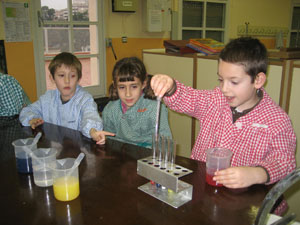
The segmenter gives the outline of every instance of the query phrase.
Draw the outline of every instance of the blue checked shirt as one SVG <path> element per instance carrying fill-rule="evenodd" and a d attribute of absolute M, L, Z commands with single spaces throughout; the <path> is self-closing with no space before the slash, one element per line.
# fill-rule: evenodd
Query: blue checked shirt
<path fill-rule="evenodd" d="M 30 104 L 30 101 L 18 81 L 13 77 L 9 75 L 0 73 L 0 117 L 7 117 L 11 116 L 18 115 L 23 107 Z"/>
<path fill-rule="evenodd" d="M 92 96 L 87 92 L 80 86 L 78 84 L 76 91 L 74 95 L 67 103 L 63 104 L 60 97 L 60 93 L 57 89 L 55 90 L 50 90 L 40 97 L 39 100 L 28 106 L 22 109 L 20 116 L 20 120 L 23 126 L 29 126 L 29 121 L 34 118 L 41 118 L 46 122 L 81 131 L 83 135 L 90 138 L 89 132 L 91 128 L 95 128 L 97 130 L 103 130 L 103 126 L 102 121 L 97 110 L 97 106 Z"/>

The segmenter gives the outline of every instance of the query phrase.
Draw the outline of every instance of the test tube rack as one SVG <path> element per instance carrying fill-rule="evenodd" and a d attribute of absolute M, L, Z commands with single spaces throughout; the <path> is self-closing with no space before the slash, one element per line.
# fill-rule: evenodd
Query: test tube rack
<path fill-rule="evenodd" d="M 137 161 L 137 174 L 146 178 L 152 181 L 145 184 L 137 188 L 138 189 L 166 203 L 175 208 L 179 207 L 192 199 L 193 186 L 178 179 L 180 178 L 193 172 L 193 171 L 176 164 L 166 164 L 150 156 Z M 154 182 L 162 186 L 162 188 L 152 183 Z"/>

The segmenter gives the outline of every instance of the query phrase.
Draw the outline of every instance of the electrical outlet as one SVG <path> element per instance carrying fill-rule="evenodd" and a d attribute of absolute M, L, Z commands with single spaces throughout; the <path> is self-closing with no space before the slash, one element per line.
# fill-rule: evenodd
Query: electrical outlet
<path fill-rule="evenodd" d="M 105 39 L 106 43 L 106 47 L 111 47 L 112 45 L 112 39 L 111 38 L 107 38 Z"/>
<path fill-rule="evenodd" d="M 127 36 L 123 36 L 122 39 L 122 43 L 127 43 Z"/>

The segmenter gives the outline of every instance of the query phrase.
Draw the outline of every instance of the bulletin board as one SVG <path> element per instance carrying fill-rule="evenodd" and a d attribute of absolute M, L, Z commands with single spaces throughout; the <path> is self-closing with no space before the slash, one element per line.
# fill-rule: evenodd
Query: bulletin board
<path fill-rule="evenodd" d="M 6 74 L 7 74 L 7 69 L 6 58 L 5 51 L 4 40 L 0 40 L 0 72 Z"/>

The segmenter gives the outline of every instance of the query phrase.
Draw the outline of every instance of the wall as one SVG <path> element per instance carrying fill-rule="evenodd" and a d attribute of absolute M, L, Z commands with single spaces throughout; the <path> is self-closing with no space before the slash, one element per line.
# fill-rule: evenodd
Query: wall
<path fill-rule="evenodd" d="M 37 100 L 35 73 L 34 61 L 33 48 L 33 42 L 32 41 L 28 42 L 5 42 L 6 57 L 7 63 L 8 73 L 16 78 L 21 84 L 31 100 L 32 101 Z M 3 21 L 2 8 L 2 2 L 0 2 L 0 40 L 5 39 L 4 25 Z M 27 0 L 15 0 L 13 1 L 6 1 L 9 2 L 30 2 Z"/>
<path fill-rule="evenodd" d="M 250 0 L 252 1 L 246 0 L 230 0 L 230 6 L 229 11 L 230 9 L 229 18 L 230 23 L 229 30 L 229 38 L 237 38 L 237 27 L 240 25 L 245 25 L 245 22 L 249 22 L 249 26 L 261 26 L 284 27 L 289 28 L 290 14 L 292 0 Z"/>
<path fill-rule="evenodd" d="M 105 0 L 106 37 L 111 37 L 118 59 L 129 56 L 142 56 L 142 49 L 159 48 L 163 48 L 163 40 L 170 38 L 170 32 L 154 33 L 146 32 L 143 28 L 143 17 L 145 14 L 142 10 L 142 4 L 143 0 L 139 0 L 138 10 L 134 13 L 118 13 L 112 12 L 111 0 Z M 237 37 L 237 26 L 242 25 L 247 22 L 254 26 L 267 26 L 288 27 L 289 25 L 291 0 L 250 0 L 230 0 L 229 19 L 229 38 L 233 38 Z M 33 102 L 37 99 L 36 89 L 33 48 L 33 42 L 23 42 L 21 43 L 5 43 L 6 49 L 8 68 L 9 73 L 18 79 Z M 107 79 L 107 87 L 111 82 L 111 72 L 115 62 L 111 49 L 107 47 L 106 51 Z M 4 39 L 5 35 L 2 17 L 2 4 L 0 1 L 0 39 Z M 266 45 L 270 48 L 274 47 L 274 39 L 260 37 Z M 6 0 L 9 2 L 27 2 L 31 3 L 32 0 Z M 128 36 L 128 43 L 121 43 L 121 36 Z M 23 74 L 26 70 L 26 75 Z"/>
<path fill-rule="evenodd" d="M 244 0 L 230 0 L 229 17 L 229 39 L 238 37 L 237 32 L 237 27 L 241 25 L 245 25 L 246 22 L 249 23 L 249 27 L 253 26 L 276 27 L 281 27 L 289 29 L 290 14 L 291 10 L 292 0 L 250 0 L 252 1 Z M 264 43 L 267 48 L 275 48 L 275 37 L 265 36 L 258 36 L 259 39 Z M 286 36 L 284 39 L 284 45 L 286 45 Z"/>
<path fill-rule="evenodd" d="M 163 40 L 170 38 L 170 32 L 147 32 L 143 27 L 143 17 L 145 14 L 142 10 L 142 0 L 138 0 L 138 10 L 134 13 L 128 13 L 112 12 L 112 5 L 111 0 L 105 0 L 105 4 L 106 32 L 106 37 L 112 38 L 112 43 L 117 56 L 118 60 L 124 57 L 136 56 L 142 58 L 142 49 L 163 48 Z M 113 67 L 116 61 L 114 57 L 110 48 L 106 48 L 107 72 L 107 88 L 110 85 L 112 80 L 111 75 Z M 121 37 L 127 36 L 127 43 L 122 43 Z"/>

